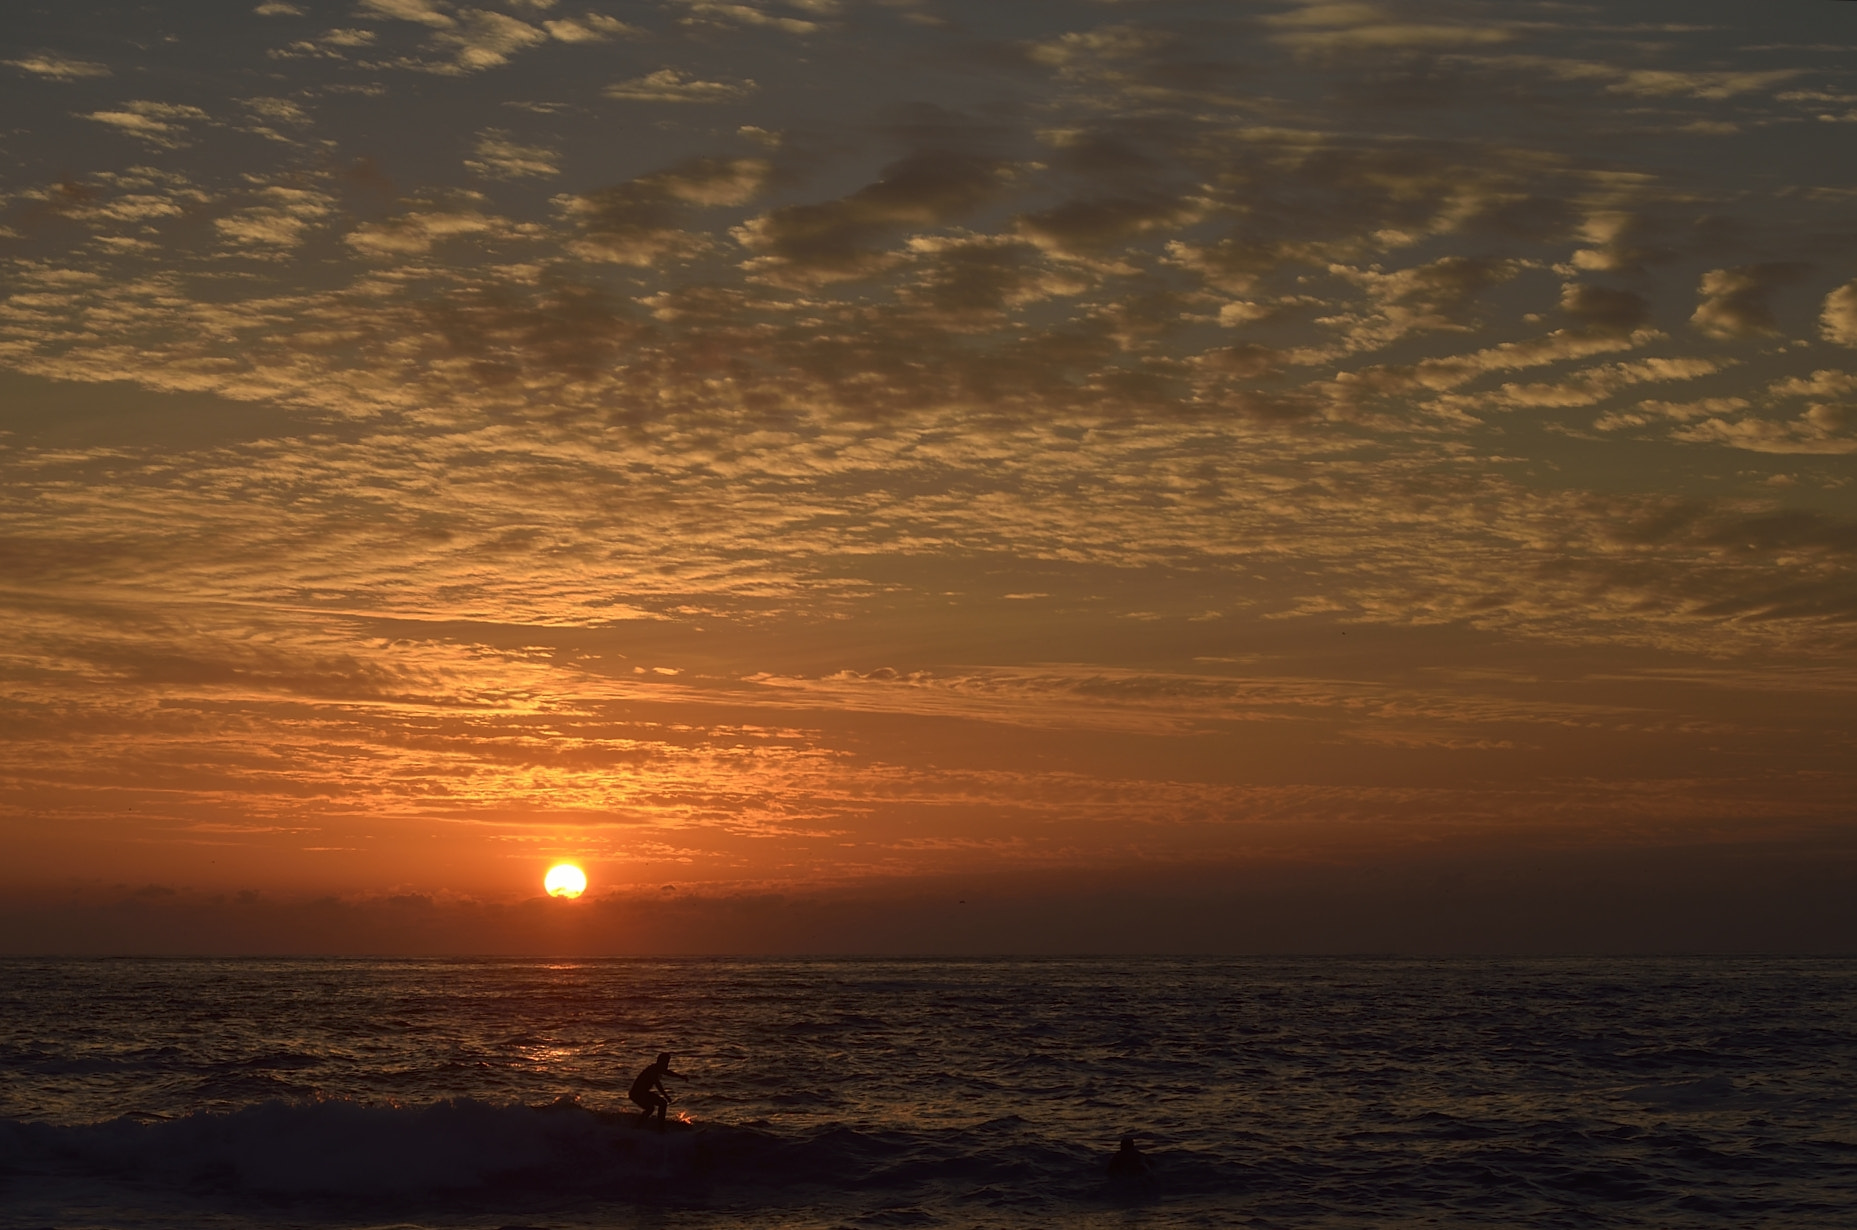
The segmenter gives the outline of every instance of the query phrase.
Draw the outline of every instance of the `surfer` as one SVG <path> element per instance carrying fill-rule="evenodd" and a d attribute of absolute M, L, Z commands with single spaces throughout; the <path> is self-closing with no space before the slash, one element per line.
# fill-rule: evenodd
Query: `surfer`
<path fill-rule="evenodd" d="M 1149 1164 L 1145 1156 L 1136 1148 L 1134 1135 L 1126 1135 L 1121 1138 L 1119 1150 L 1107 1162 L 1108 1173 L 1115 1178 L 1131 1179 L 1146 1178 L 1150 1173 Z"/>
<path fill-rule="evenodd" d="M 643 1122 L 648 1122 L 655 1110 L 660 1132 L 666 1129 L 666 1114 L 670 1099 L 662 1079 L 667 1076 L 685 1079 L 682 1075 L 670 1070 L 671 1056 L 669 1052 L 659 1054 L 656 1061 L 643 1069 L 633 1083 L 628 1098 L 643 1109 Z"/>

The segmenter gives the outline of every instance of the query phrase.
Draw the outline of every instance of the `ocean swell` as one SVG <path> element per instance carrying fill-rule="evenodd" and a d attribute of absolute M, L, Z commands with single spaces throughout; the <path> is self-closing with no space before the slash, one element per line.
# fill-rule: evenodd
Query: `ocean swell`
<path fill-rule="evenodd" d="M 546 1196 L 551 1203 L 652 1200 L 671 1190 L 680 1198 L 724 1189 L 751 1203 L 830 1189 L 897 1192 L 950 1187 L 973 1193 L 991 1187 L 1052 1194 L 1101 1181 L 1100 1158 L 1087 1150 L 1043 1141 L 1013 1117 L 962 1129 L 859 1131 L 842 1125 L 792 1136 L 756 1127 L 672 1122 L 666 1133 L 641 1127 L 636 1115 L 592 1110 L 566 1098 L 539 1106 L 454 1099 L 413 1107 L 333 1099 L 298 1102 L 273 1100 L 228 1112 L 197 1113 L 166 1119 L 135 1114 L 84 1126 L 0 1120 L 0 1167 L 11 1177 L 101 1180 L 183 1190 L 191 1195 L 319 1200 L 382 1200 L 399 1206 L 475 1193 Z"/>

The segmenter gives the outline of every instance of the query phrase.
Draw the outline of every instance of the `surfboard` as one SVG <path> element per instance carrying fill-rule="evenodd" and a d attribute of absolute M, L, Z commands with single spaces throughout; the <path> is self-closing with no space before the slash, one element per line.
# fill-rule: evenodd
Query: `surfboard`
<path fill-rule="evenodd" d="M 590 1109 L 588 1113 L 592 1114 L 597 1121 L 607 1125 L 657 1133 L 659 1128 L 654 1116 L 649 1117 L 635 1110 L 596 1110 Z M 663 1129 L 664 1134 L 683 1134 L 700 1132 L 704 1125 L 696 1121 L 671 1117 L 666 1119 Z"/>

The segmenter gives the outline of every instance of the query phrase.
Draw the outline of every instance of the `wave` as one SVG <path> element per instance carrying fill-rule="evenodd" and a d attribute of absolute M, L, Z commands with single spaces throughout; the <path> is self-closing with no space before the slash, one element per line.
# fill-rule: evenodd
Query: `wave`
<path fill-rule="evenodd" d="M 651 1199 L 664 1192 L 727 1187 L 750 1200 L 834 1189 L 883 1190 L 949 1185 L 971 1190 L 995 1186 L 1024 1192 L 1075 1193 L 1080 1180 L 1101 1176 L 1100 1154 L 1040 1137 L 1013 1116 L 968 1128 L 919 1131 L 860 1131 L 840 1126 L 792 1136 L 758 1127 L 673 1122 L 668 1132 L 640 1128 L 637 1115 L 592 1110 L 569 1098 L 538 1107 L 459 1099 L 412 1107 L 330 1100 L 299 1102 L 275 1100 L 226 1112 L 196 1113 L 170 1119 L 131 1113 L 100 1124 L 68 1125 L 0 1120 L 0 1170 L 13 1176 L 116 1181 L 173 1188 L 190 1194 L 315 1199 L 443 1198 L 471 1193 L 548 1194 L 554 1201 Z"/>

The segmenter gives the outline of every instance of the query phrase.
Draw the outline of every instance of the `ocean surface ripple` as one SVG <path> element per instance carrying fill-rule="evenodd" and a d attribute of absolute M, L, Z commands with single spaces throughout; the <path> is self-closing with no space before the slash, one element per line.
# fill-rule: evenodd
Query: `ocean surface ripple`
<path fill-rule="evenodd" d="M 1223 1226 L 1296 1227 L 1849 1227 L 1857 1224 L 1857 960 L 1691 959 L 1648 960 L 338 961 L 0 960 L 0 1227 L 560 1226 L 757 1227 Z M 640 1130 L 624 1092 L 659 1049 L 675 1052 L 673 1131 Z M 1136 1133 L 1153 1171 L 1145 1181 L 1111 1180 L 1103 1165 L 1122 1133 Z"/>

